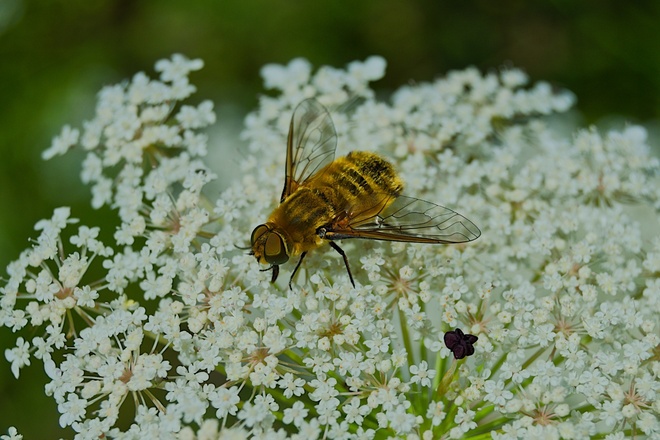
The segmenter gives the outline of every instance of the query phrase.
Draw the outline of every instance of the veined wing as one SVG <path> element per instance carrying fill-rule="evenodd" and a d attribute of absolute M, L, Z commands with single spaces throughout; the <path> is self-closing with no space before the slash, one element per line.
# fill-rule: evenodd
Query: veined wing
<path fill-rule="evenodd" d="M 337 142 L 337 135 L 330 115 L 326 108 L 315 99 L 311 98 L 301 102 L 294 111 L 288 133 L 285 181 L 280 203 L 308 179 L 319 170 L 333 161 Z"/>
<path fill-rule="evenodd" d="M 359 238 L 392 241 L 447 244 L 468 242 L 476 239 L 482 234 L 477 226 L 465 217 L 450 209 L 424 200 L 403 196 L 383 195 L 373 207 L 359 212 L 353 212 L 349 209 L 346 213 L 346 217 L 327 228 L 325 238 L 332 240 L 351 238 Z"/>

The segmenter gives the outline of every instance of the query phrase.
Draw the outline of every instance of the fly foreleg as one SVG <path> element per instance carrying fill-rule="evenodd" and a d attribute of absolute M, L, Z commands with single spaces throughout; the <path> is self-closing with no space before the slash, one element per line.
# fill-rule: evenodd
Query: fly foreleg
<path fill-rule="evenodd" d="M 303 252 L 298 262 L 291 275 L 289 283 L 289 289 L 293 288 L 292 287 L 292 282 L 295 275 L 301 265 L 302 262 L 307 253 L 308 252 Z"/>

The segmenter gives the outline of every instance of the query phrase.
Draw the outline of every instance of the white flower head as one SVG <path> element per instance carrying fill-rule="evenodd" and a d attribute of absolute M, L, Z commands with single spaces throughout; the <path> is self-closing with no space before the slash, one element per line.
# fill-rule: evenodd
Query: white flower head
<path fill-rule="evenodd" d="M 49 379 L 45 392 L 56 401 L 61 424 L 86 437 L 317 439 L 321 438 L 464 438 L 489 434 L 494 438 L 586 438 L 619 429 L 651 438 L 658 433 L 658 336 L 660 245 L 653 210 L 658 208 L 658 159 L 651 156 L 646 130 L 633 126 L 600 134 L 595 128 L 566 135 L 544 116 L 565 111 L 575 101 L 571 92 L 555 91 L 546 83 L 530 84 L 528 76 L 517 68 L 483 74 L 474 68 L 451 72 L 432 82 L 410 84 L 395 90 L 389 100 L 376 100 L 370 84 L 385 75 L 385 59 L 375 56 L 340 67 L 315 68 L 306 59 L 264 66 L 261 73 L 269 93 L 245 120 L 243 159 L 235 166 L 243 175 L 220 192 L 209 187 L 222 171 L 205 153 L 216 142 L 204 130 L 216 121 L 212 101 L 186 102 L 196 88 L 187 76 L 203 66 L 202 61 L 175 55 L 156 64 L 158 79 L 141 72 L 126 82 L 102 88 L 94 115 L 80 130 L 66 126 L 43 155 L 47 159 L 79 145 L 86 154 L 81 171 L 82 182 L 90 186 L 92 207 L 107 207 L 117 221 L 115 230 L 79 225 L 66 206 L 34 225 L 38 235 L 8 268 L 0 290 L 0 324 L 16 332 L 28 329 L 36 334 L 28 341 L 19 335 L 5 354 L 15 376 L 36 357 Z M 448 229 L 470 218 L 483 232 L 477 241 L 455 245 L 357 240 L 336 241 L 344 250 L 356 285 L 350 282 L 343 259 L 326 245 L 308 252 L 289 288 L 288 282 L 298 258 L 276 267 L 282 272 L 275 284 L 246 248 L 256 225 L 264 224 L 279 202 L 285 177 L 287 136 L 295 106 L 309 97 L 328 109 L 337 142 L 335 160 L 351 151 L 371 151 L 390 161 L 403 181 L 404 195 L 444 206 Z M 318 190 L 320 203 L 304 207 L 322 217 L 329 198 L 308 180 L 302 186 Z M 380 228 L 403 228 L 402 215 L 377 220 Z M 125 432 L 117 423 L 128 411 L 134 418 Z M 430 210 L 419 210 L 405 215 L 428 220 Z M 309 235 L 321 241 L 333 223 Z M 345 170 L 359 194 L 360 178 Z M 337 210 L 350 217 L 350 203 Z M 10 429 L 8 439 L 21 437 Z"/>

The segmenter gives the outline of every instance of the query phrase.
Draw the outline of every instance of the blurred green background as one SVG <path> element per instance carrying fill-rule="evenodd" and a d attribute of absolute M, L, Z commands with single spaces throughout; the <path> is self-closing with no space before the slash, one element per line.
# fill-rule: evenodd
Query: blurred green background
<path fill-rule="evenodd" d="M 153 62 L 176 52 L 205 60 L 205 68 L 191 76 L 199 91 L 192 100 L 214 99 L 219 115 L 217 132 L 234 138 L 227 142 L 212 139 L 212 144 L 234 149 L 242 116 L 255 106 L 262 89 L 259 70 L 266 63 L 286 63 L 294 57 L 306 57 L 316 66 L 327 64 L 340 67 L 373 54 L 383 55 L 388 61 L 386 77 L 375 86 L 380 90 L 389 91 L 409 82 L 430 80 L 450 70 L 473 65 L 485 71 L 510 65 L 525 69 L 534 81 L 545 80 L 576 93 L 582 125 L 622 119 L 655 127 L 660 116 L 660 2 L 652 0 L 629 2 L 610 0 L 558 1 L 434 1 L 386 0 L 309 2 L 276 0 L 265 1 L 83 0 L 0 0 L 0 234 L 0 267 L 4 268 L 28 243 L 36 220 L 50 215 L 55 206 L 69 205 L 82 221 L 92 218 L 88 190 L 79 184 L 79 156 L 73 154 L 44 164 L 39 155 L 66 122 L 76 126 L 92 116 L 96 93 L 103 85 L 116 83 L 142 70 L 153 76 Z M 19 382 L 14 380 L 4 359 L 0 364 L 0 434 L 13 424 L 29 439 L 72 437 L 70 432 L 59 430 L 55 403 L 43 395 L 44 376 L 40 363 L 25 369 Z M 13 345 L 14 337 L 5 329 L 0 330 L 0 349 Z"/>

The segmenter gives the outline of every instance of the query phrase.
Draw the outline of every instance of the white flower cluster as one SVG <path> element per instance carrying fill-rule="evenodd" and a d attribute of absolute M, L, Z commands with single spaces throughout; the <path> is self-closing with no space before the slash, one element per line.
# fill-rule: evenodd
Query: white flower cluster
<path fill-rule="evenodd" d="M 68 242 L 63 238 L 75 222 L 66 207 L 36 225 L 41 235 L 7 270 L 8 278 L 0 290 L 0 323 L 18 333 L 16 347 L 4 351 L 15 375 L 34 357 L 41 360 L 50 381 L 45 391 L 57 401 L 61 426 L 72 426 L 77 438 L 286 439 L 520 439 L 657 438 L 660 434 L 660 264 L 658 160 L 650 155 L 645 131 L 638 126 L 604 134 L 584 129 L 568 139 L 548 125 L 543 116 L 568 109 L 574 100 L 569 93 L 555 93 L 546 83 L 528 87 L 526 75 L 516 69 L 483 75 L 471 68 L 435 81 L 403 87 L 387 103 L 376 101 L 368 83 L 384 75 L 385 61 L 375 56 L 343 70 L 324 67 L 314 72 L 305 59 L 263 68 L 264 81 L 278 96 L 261 98 L 260 110 L 246 117 L 244 175 L 214 201 L 201 190 L 213 177 L 214 164 L 203 162 L 208 140 L 198 130 L 215 122 L 210 102 L 193 107 L 179 103 L 194 91 L 187 74 L 202 67 L 201 61 L 175 56 L 156 65 L 160 81 L 139 73 L 128 83 L 103 89 L 95 118 L 84 125 L 83 134 L 67 126 L 44 155 L 47 159 L 78 144 L 88 151 L 81 178 L 92 187 L 93 205 L 115 207 L 121 222 L 110 247 L 98 240 L 99 228 L 80 226 Z M 287 272 L 275 285 L 252 257 L 241 250 L 255 225 L 263 223 L 279 199 L 283 181 L 286 136 L 292 111 L 300 101 L 312 96 L 332 110 L 350 102 L 351 111 L 332 113 L 339 137 L 338 156 L 353 150 L 373 150 L 391 159 L 405 181 L 405 194 L 444 204 L 474 221 L 483 231 L 477 242 L 451 246 L 357 241 L 343 243 L 358 287 L 352 288 L 341 259 L 322 248 L 307 257 L 290 291 Z M 457 362 L 443 342 L 443 334 L 458 327 L 478 337 L 474 355 Z M 120 429 L 119 414 L 134 411 L 131 425 Z M 13 427 L 8 438 L 20 438 Z"/>

